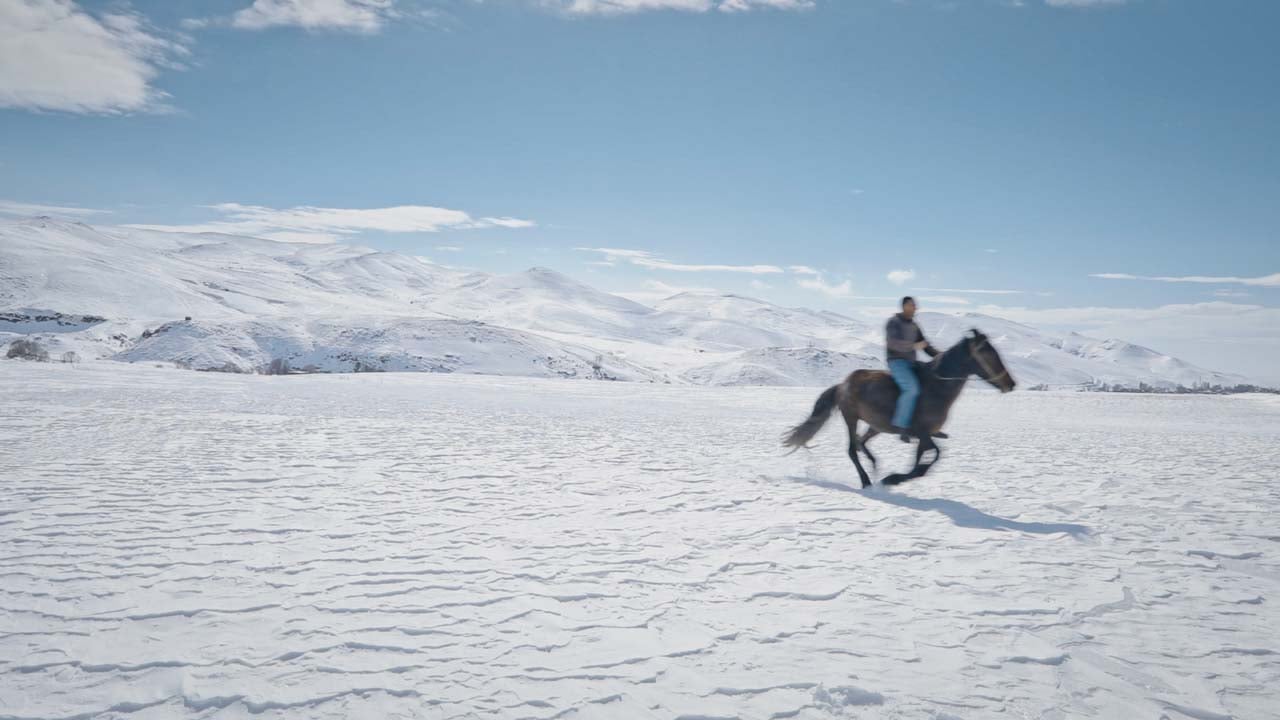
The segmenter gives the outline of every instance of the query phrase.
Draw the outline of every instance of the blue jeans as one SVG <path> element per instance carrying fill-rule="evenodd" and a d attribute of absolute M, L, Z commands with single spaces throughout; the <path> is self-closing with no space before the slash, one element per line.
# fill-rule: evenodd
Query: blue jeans
<path fill-rule="evenodd" d="M 892 423 L 895 427 L 909 428 L 920 391 L 919 381 L 915 372 L 913 362 L 901 359 L 891 359 L 889 363 L 889 372 L 901 391 L 897 403 Z"/>

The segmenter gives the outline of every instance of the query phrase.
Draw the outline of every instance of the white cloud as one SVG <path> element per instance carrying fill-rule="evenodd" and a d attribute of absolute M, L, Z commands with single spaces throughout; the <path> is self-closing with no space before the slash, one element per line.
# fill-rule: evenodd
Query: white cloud
<path fill-rule="evenodd" d="M 725 12 L 740 12 L 760 8 L 768 8 L 780 10 L 808 10 L 814 8 L 816 3 L 812 0 L 721 0 L 716 9 Z"/>
<path fill-rule="evenodd" d="M 664 10 L 703 13 L 714 10 L 728 13 L 741 12 L 762 8 L 781 10 L 805 10 L 815 8 L 816 0 L 542 0 L 541 4 L 572 15 L 617 15 L 659 10 Z"/>
<path fill-rule="evenodd" d="M 752 289 L 759 290 L 769 290 L 774 287 L 770 284 L 765 282 L 758 279 L 752 279 L 749 284 Z"/>
<path fill-rule="evenodd" d="M 1257 277 L 1219 276 L 1142 276 L 1125 273 L 1098 273 L 1089 275 L 1092 277 L 1113 280 L 1142 280 L 1172 283 L 1232 284 L 1240 284 L 1252 286 L 1280 287 L 1280 273 Z"/>
<path fill-rule="evenodd" d="M 392 233 L 427 232 L 499 227 L 506 228 L 532 227 L 534 222 L 509 218 L 474 218 L 464 211 L 428 206 L 413 205 L 366 209 L 323 208 L 306 206 L 283 209 L 228 203 L 211 206 L 225 215 L 227 219 L 201 224 L 179 225 L 129 225 L 136 228 L 181 232 L 212 232 L 254 236 L 289 242 L 334 242 L 363 231 L 376 231 Z"/>
<path fill-rule="evenodd" d="M 175 59 L 188 53 L 181 43 L 160 37 L 137 13 L 120 11 L 89 14 L 71 0 L 0 0 L 0 106 L 30 110 L 112 114 L 163 110 L 165 94 L 151 85 L 162 69 L 176 67 Z"/>
<path fill-rule="evenodd" d="M 886 277 L 892 283 L 900 286 L 915 278 L 916 274 L 914 270 L 909 269 L 907 270 L 894 270 L 888 273 Z"/>
<path fill-rule="evenodd" d="M 706 264 L 691 264 L 673 263 L 655 256 L 647 251 L 612 248 L 596 248 L 578 247 L 579 251 L 602 253 L 609 262 L 624 262 L 649 269 L 665 270 L 681 272 L 725 272 L 755 274 L 772 274 L 784 272 L 782 268 L 771 265 L 744 265 Z"/>
<path fill-rule="evenodd" d="M 76 216 L 76 217 L 110 213 L 110 211 L 79 207 L 37 204 L 0 200 L 0 214 L 14 216 L 34 216 L 39 215 L 62 216 Z"/>
<path fill-rule="evenodd" d="M 920 300 L 922 304 L 935 303 L 943 304 L 966 305 L 970 304 L 969 300 L 962 297 L 943 295 L 929 295 L 927 296 L 921 296 Z"/>
<path fill-rule="evenodd" d="M 310 30 L 331 30 L 370 33 L 378 32 L 388 20 L 398 17 L 394 0 L 254 0 L 252 5 L 233 14 L 229 21 L 231 26 L 242 29 L 259 30 L 275 27 L 294 26 Z"/>
<path fill-rule="evenodd" d="M 797 281 L 797 285 L 802 288 L 819 292 L 833 298 L 850 299 L 853 294 L 852 284 L 848 279 L 838 284 L 828 283 L 821 275 L 803 277 Z"/>
<path fill-rule="evenodd" d="M 1023 294 L 1023 290 L 999 289 L 967 289 L 945 288 L 914 288 L 919 291 L 967 294 L 1002 295 L 1012 295 Z"/>
<path fill-rule="evenodd" d="M 1083 8 L 1109 6 L 1123 4 L 1131 0 L 1045 0 L 1046 4 L 1053 7 L 1072 8 Z"/>
<path fill-rule="evenodd" d="M 788 268 L 791 273 L 801 277 L 797 281 L 797 286 L 809 290 L 816 291 L 834 298 L 849 299 L 853 297 L 852 283 L 847 279 L 837 284 L 827 282 L 822 271 L 809 266 L 803 265 L 793 265 Z"/>
<path fill-rule="evenodd" d="M 461 252 L 463 248 L 456 246 L 435 246 L 434 250 L 445 252 Z"/>
<path fill-rule="evenodd" d="M 515 229 L 535 227 L 536 223 L 532 221 L 508 217 L 488 217 L 481 220 L 484 226 L 489 226 Z"/>

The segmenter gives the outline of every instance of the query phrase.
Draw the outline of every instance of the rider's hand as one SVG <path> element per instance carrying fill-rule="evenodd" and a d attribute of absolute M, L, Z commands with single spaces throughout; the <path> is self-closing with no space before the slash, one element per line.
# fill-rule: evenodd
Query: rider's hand
<path fill-rule="evenodd" d="M 919 350 L 923 350 L 927 347 L 927 343 L 924 341 L 919 341 L 913 344 L 914 349 Z"/>

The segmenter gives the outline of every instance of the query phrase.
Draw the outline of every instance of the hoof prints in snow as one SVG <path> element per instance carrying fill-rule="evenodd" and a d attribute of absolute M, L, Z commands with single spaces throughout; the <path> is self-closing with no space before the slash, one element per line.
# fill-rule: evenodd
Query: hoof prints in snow
<path fill-rule="evenodd" d="M 429 376 L 265 378 L 207 376 L 139 368 L 54 367 L 0 365 L 8 407 L 39 407 L 0 421 L 0 718 L 428 717 L 974 718 L 991 716 L 1261 718 L 1280 705 L 1279 569 L 1271 540 L 1280 488 L 1257 480 L 1277 475 L 1278 408 L 1241 398 L 1145 398 L 1053 395 L 965 397 L 942 463 L 927 479 L 895 490 L 859 491 L 838 431 L 819 436 L 814 450 L 783 459 L 770 439 L 810 405 L 812 392 L 691 390 Z M 885 442 L 881 468 L 903 466 L 910 450 Z M 1223 431 L 1199 445 L 1184 440 L 1205 424 Z M 1105 434 L 1091 421 L 1108 416 Z"/>

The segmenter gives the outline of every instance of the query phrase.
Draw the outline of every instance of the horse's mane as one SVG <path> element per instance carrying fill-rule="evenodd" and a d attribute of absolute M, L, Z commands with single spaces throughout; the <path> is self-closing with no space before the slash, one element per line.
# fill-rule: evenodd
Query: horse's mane
<path fill-rule="evenodd" d="M 968 338 L 964 338 L 932 359 L 927 365 L 938 379 L 958 378 L 967 376 L 967 362 L 969 355 Z"/>

